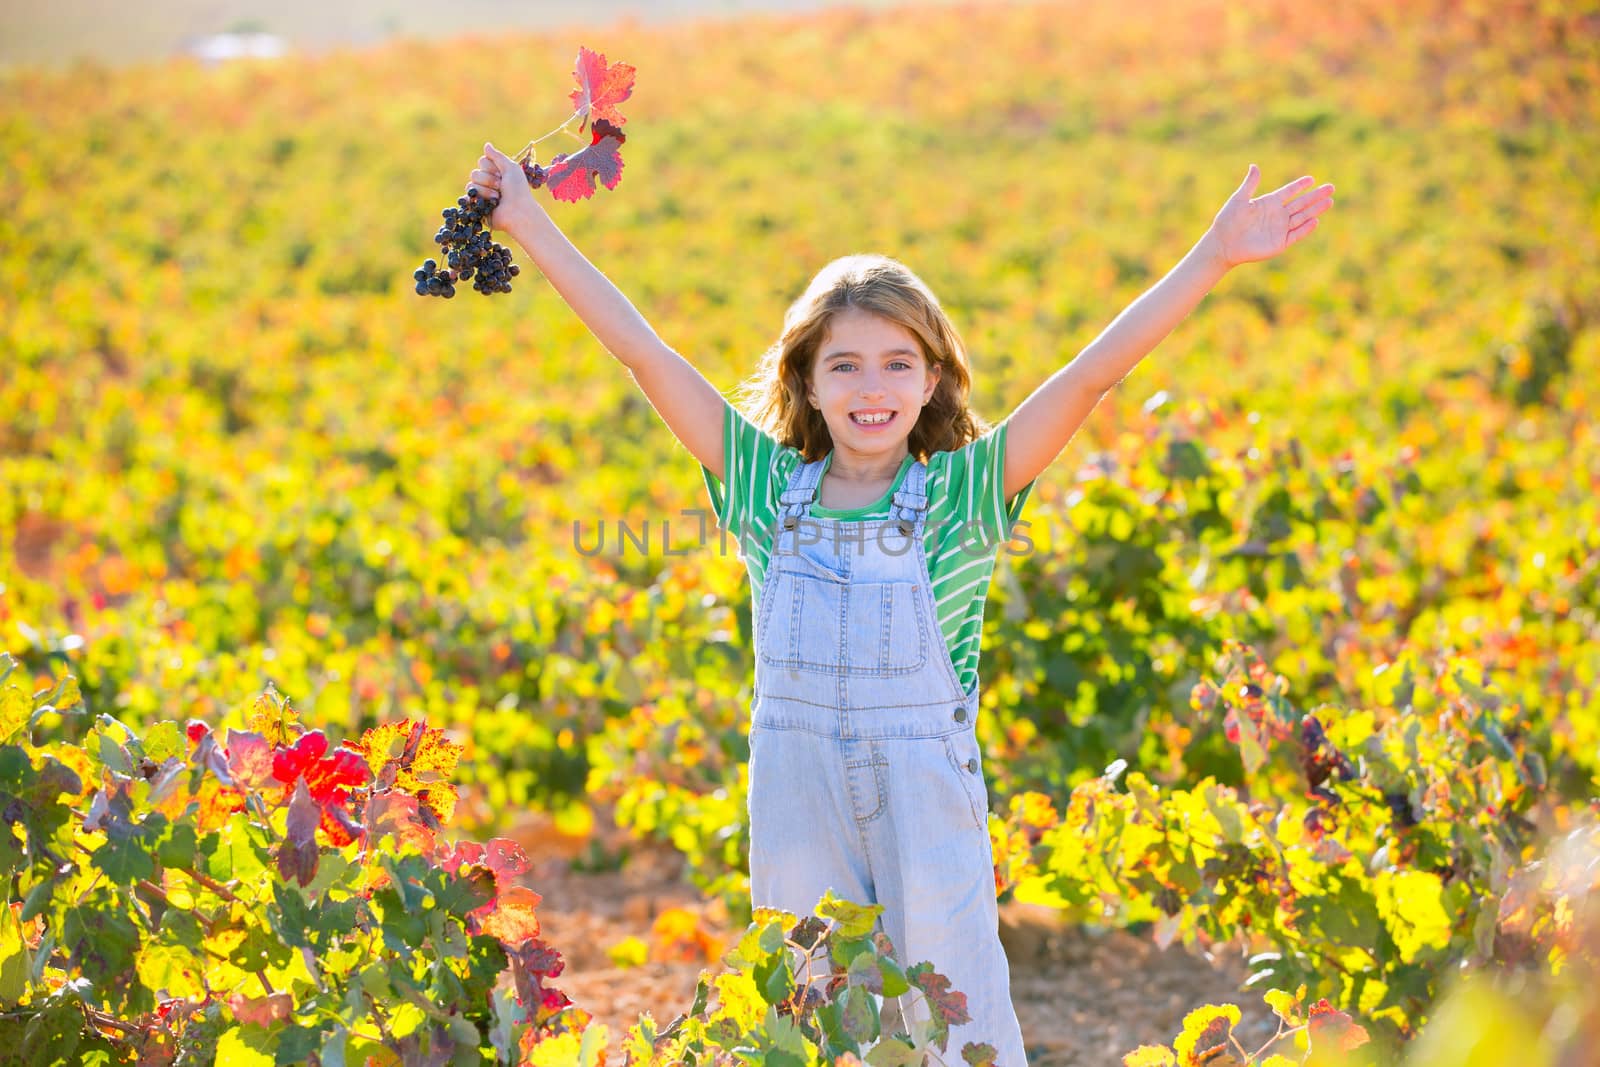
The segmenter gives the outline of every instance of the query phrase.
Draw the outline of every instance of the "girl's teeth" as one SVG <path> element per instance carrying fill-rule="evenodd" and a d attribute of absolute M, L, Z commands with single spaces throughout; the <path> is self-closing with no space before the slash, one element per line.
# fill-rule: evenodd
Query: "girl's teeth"
<path fill-rule="evenodd" d="M 867 424 L 880 424 L 888 421 L 894 416 L 892 414 L 877 416 L 852 416 L 856 421 Z"/>

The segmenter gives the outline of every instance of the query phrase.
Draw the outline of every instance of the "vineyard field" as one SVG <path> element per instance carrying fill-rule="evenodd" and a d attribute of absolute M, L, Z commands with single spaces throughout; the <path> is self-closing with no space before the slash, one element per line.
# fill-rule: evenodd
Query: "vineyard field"
<path fill-rule="evenodd" d="M 512 292 L 420 299 L 412 275 L 485 142 L 521 146 L 561 121 L 580 45 L 634 66 L 621 182 L 549 214 L 675 350 L 731 398 L 818 267 L 856 251 L 893 255 L 926 279 L 969 346 L 973 409 L 997 424 L 1179 261 L 1253 162 L 1267 191 L 1306 173 L 1338 185 L 1338 203 L 1309 241 L 1233 270 L 1092 412 L 1027 500 L 1028 551 L 1001 551 L 985 609 L 979 722 L 998 897 L 1008 939 L 1048 963 L 1015 965 L 1025 1034 L 1035 1064 L 1572 1064 L 1600 1043 L 1600 1011 L 1583 991 L 1600 972 L 1600 4 L 1154 0 L 1137 10 L 1074 1 L 805 11 L 483 32 L 208 67 L 189 60 L 0 68 L 0 815 L 9 911 L 0 913 L 0 1048 L 30 1063 L 912 1063 L 939 1044 L 874 1001 L 900 989 L 958 1017 L 941 977 L 885 950 L 861 901 L 823 900 L 811 917 L 751 909 L 747 795 L 754 628 L 745 566 L 716 528 L 698 463 L 520 248 Z M 839 975 L 809 993 L 783 953 L 827 942 Z M 620 523 L 652 533 L 647 545 L 582 550 Z"/>

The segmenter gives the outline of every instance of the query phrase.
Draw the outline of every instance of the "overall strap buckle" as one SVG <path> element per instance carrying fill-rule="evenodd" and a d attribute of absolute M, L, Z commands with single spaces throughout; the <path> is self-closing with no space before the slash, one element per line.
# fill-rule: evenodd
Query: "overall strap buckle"
<path fill-rule="evenodd" d="M 925 489 L 926 465 L 919 460 L 913 463 L 900 487 L 894 494 L 892 512 L 902 535 L 910 536 L 928 507 Z"/>
<path fill-rule="evenodd" d="M 816 500 L 824 458 L 797 466 L 790 476 L 787 486 L 781 493 L 779 499 L 782 510 L 782 527 L 787 530 L 795 529 L 805 510 Z"/>

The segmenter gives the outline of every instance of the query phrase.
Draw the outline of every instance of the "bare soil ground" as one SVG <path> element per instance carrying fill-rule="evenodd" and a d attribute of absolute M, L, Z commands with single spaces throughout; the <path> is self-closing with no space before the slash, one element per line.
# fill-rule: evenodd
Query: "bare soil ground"
<path fill-rule="evenodd" d="M 1001 936 L 1011 962 L 1013 997 L 1033 1067 L 1082 1067 L 1120 1064 L 1122 1055 L 1145 1043 L 1171 1043 L 1188 1012 L 1205 1003 L 1241 1004 L 1245 1018 L 1235 1033 L 1252 1049 L 1269 1035 L 1268 1015 L 1258 995 L 1238 993 L 1246 971 L 1240 959 L 1208 961 L 1176 945 L 1163 951 L 1149 940 L 1120 930 L 1094 931 L 1062 925 L 1048 909 L 1014 903 L 1001 905 Z M 513 833 L 534 861 L 525 881 L 545 898 L 538 911 L 544 939 L 563 954 L 567 967 L 553 983 L 609 1029 L 612 1064 L 621 1064 L 621 1040 L 643 1011 L 649 1011 L 661 1027 L 690 1006 L 700 971 L 721 972 L 716 958 L 666 959 L 653 929 L 657 916 L 672 908 L 684 909 L 698 918 L 700 930 L 728 944 L 737 936 L 719 905 L 707 903 L 683 876 L 683 858 L 670 848 L 627 842 L 628 858 L 621 870 L 589 873 L 571 868 L 575 846 L 529 821 Z M 652 946 L 650 961 L 638 966 L 617 967 L 607 950 L 631 935 Z"/>

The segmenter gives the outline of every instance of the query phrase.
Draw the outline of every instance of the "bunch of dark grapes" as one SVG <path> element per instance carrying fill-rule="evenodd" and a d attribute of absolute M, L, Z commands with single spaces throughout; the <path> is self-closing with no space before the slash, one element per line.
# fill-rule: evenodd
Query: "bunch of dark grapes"
<path fill-rule="evenodd" d="M 511 281 L 520 271 L 512 261 L 510 249 L 491 241 L 487 224 L 498 201 L 479 195 L 477 188 L 471 188 L 465 196 L 458 198 L 457 206 L 443 211 L 444 222 L 433 238 L 447 262 L 443 271 L 434 259 L 428 259 L 413 274 L 417 294 L 453 298 L 457 281 L 471 279 L 475 290 L 485 295 L 511 291 Z"/>

